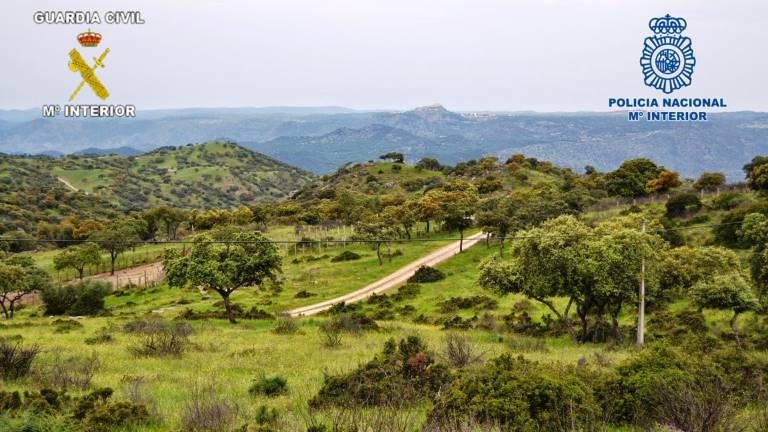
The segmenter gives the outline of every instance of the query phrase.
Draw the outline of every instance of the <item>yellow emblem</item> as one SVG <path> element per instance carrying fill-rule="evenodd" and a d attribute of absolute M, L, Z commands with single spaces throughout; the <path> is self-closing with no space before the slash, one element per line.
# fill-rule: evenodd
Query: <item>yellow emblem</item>
<path fill-rule="evenodd" d="M 98 58 L 94 57 L 95 65 L 92 67 L 88 65 L 76 49 L 72 49 L 69 53 L 70 60 L 69 67 L 71 71 L 80 73 L 82 80 L 78 86 L 70 96 L 69 101 L 73 100 L 86 82 L 96 95 L 102 99 L 107 99 L 109 95 L 108 91 L 95 75 L 94 70 L 98 67 L 104 68 L 103 60 L 109 52 L 108 47 Z"/>

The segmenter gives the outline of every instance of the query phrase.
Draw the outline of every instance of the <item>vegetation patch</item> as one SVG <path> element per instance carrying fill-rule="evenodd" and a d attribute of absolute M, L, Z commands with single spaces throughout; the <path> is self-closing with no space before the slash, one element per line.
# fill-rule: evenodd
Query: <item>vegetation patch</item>
<path fill-rule="evenodd" d="M 391 338 L 385 345 L 384 350 L 370 361 L 349 373 L 335 376 L 326 375 L 322 386 L 317 395 L 310 400 L 310 406 L 317 408 L 327 406 L 364 407 L 385 406 L 396 401 L 406 401 L 415 402 L 434 396 L 450 382 L 451 376 L 449 369 L 443 364 L 435 362 L 421 339 L 413 335 L 398 342 Z"/>
<path fill-rule="evenodd" d="M 493 298 L 483 295 L 467 297 L 452 297 L 449 299 L 438 303 L 441 313 L 449 313 L 465 309 L 474 309 L 481 310 L 494 309 L 498 307 L 498 302 Z"/>
<path fill-rule="evenodd" d="M 357 260 L 361 258 L 361 255 L 358 254 L 352 251 L 347 250 L 332 258 L 331 257 L 331 262 L 339 262 Z"/>
<path fill-rule="evenodd" d="M 422 265 L 416 271 L 413 276 L 408 279 L 408 282 L 413 283 L 425 283 L 436 282 L 445 278 L 445 274 L 439 270 L 431 267 Z"/>

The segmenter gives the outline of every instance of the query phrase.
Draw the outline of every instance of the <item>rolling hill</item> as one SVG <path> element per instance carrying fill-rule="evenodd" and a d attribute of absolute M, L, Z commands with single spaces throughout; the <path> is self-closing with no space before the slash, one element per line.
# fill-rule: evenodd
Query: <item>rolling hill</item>
<path fill-rule="evenodd" d="M 589 164 L 602 171 L 613 170 L 626 158 L 647 157 L 665 166 L 674 167 L 685 177 L 694 177 L 705 171 L 722 171 L 732 183 L 743 180 L 742 166 L 758 154 L 768 154 L 768 113 L 736 112 L 711 114 L 708 123 L 628 122 L 625 113 L 534 113 L 452 112 L 437 104 L 401 112 L 357 112 L 339 108 L 315 109 L 281 108 L 259 109 L 190 109 L 141 112 L 137 119 L 31 119 L 22 112 L 0 112 L 0 151 L 13 154 L 52 151 L 72 153 L 88 147 L 103 148 L 131 147 L 143 151 L 170 145 L 175 146 L 218 139 L 234 140 L 250 148 L 295 166 L 320 174 L 326 173 L 347 162 L 363 162 L 389 151 L 402 151 L 411 162 L 423 157 L 437 158 L 445 165 L 489 155 L 505 158 L 514 153 L 521 153 L 578 170 Z"/>
<path fill-rule="evenodd" d="M 315 178 L 309 173 L 229 142 L 212 142 L 205 144 L 161 148 L 139 156 L 83 156 L 73 155 L 58 158 L 19 156 L 0 156 L 0 221 L 6 230 L 22 228 L 29 232 L 32 221 L 54 221 L 66 216 L 94 216 L 109 217 L 114 214 L 166 203 L 175 207 L 204 209 L 216 207 L 229 208 L 243 204 L 274 202 L 309 184 Z"/>

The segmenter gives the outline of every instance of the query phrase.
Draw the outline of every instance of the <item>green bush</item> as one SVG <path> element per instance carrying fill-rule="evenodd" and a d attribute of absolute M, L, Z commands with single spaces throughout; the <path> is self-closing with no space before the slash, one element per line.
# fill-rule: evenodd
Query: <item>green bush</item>
<path fill-rule="evenodd" d="M 484 424 L 498 424 L 503 431 L 528 432 L 566 430 L 589 430 L 600 415 L 600 408 L 590 384 L 591 378 L 586 371 L 562 366 L 541 364 L 507 354 L 493 360 L 484 368 L 464 373 L 452 383 L 451 387 L 441 394 L 428 416 L 429 425 L 449 429 L 468 420 L 474 420 Z"/>
<path fill-rule="evenodd" d="M 452 377 L 447 365 L 436 363 L 421 339 L 416 336 L 411 336 L 396 343 L 393 338 L 386 342 L 384 350 L 367 363 L 348 373 L 339 375 L 326 375 L 322 386 L 317 395 L 309 401 L 310 407 L 317 408 L 329 406 L 358 407 L 390 406 L 395 400 L 399 404 L 415 403 L 435 396 L 450 383 Z"/>
<path fill-rule="evenodd" d="M 360 259 L 361 257 L 360 255 L 354 252 L 350 251 L 344 251 L 338 255 L 332 258 L 331 257 L 331 262 L 338 262 L 356 260 Z"/>
<path fill-rule="evenodd" d="M 431 267 L 422 265 L 417 270 L 408 280 L 408 282 L 413 283 L 424 283 L 435 282 L 441 280 L 445 278 L 445 274 L 439 270 L 435 269 Z"/>
<path fill-rule="evenodd" d="M 748 198 L 743 194 L 732 192 L 727 192 L 719 195 L 715 197 L 712 201 L 712 208 L 719 210 L 731 210 L 736 208 L 747 202 L 748 202 Z"/>
<path fill-rule="evenodd" d="M 689 193 L 678 193 L 671 196 L 665 205 L 666 209 L 666 216 L 672 218 L 682 216 L 688 213 L 697 211 L 703 206 L 697 194 L 688 192 Z"/>
<path fill-rule="evenodd" d="M 272 397 L 287 393 L 287 381 L 285 378 L 278 376 L 268 377 L 265 375 L 260 375 L 249 388 L 249 393 L 254 396 L 261 395 Z"/>
<path fill-rule="evenodd" d="M 42 298 L 46 315 L 94 315 L 104 311 L 104 299 L 111 291 L 111 286 L 108 282 L 94 281 L 84 281 L 79 283 L 71 285 L 50 287 L 42 292 Z"/>

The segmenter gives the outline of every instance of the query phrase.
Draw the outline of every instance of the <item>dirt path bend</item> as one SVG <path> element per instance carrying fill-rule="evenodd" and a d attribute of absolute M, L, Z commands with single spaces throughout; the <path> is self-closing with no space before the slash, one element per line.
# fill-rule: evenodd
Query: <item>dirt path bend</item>
<path fill-rule="evenodd" d="M 347 303 L 358 301 L 400 285 L 413 275 L 420 266 L 425 265 L 432 266 L 452 257 L 459 252 L 459 243 L 458 241 L 441 248 L 415 261 L 414 261 L 383 278 L 360 289 L 344 295 L 328 300 L 314 304 L 293 309 L 283 313 L 290 316 L 307 316 L 316 314 L 326 310 L 338 303 L 344 302 Z M 467 237 L 464 241 L 464 249 L 468 248 L 475 244 L 485 237 L 483 232 Z"/>
<path fill-rule="evenodd" d="M 80 192 L 80 190 L 73 185 L 68 181 L 65 179 L 61 177 L 57 177 L 57 180 L 66 186 L 66 187 L 75 192 Z"/>

